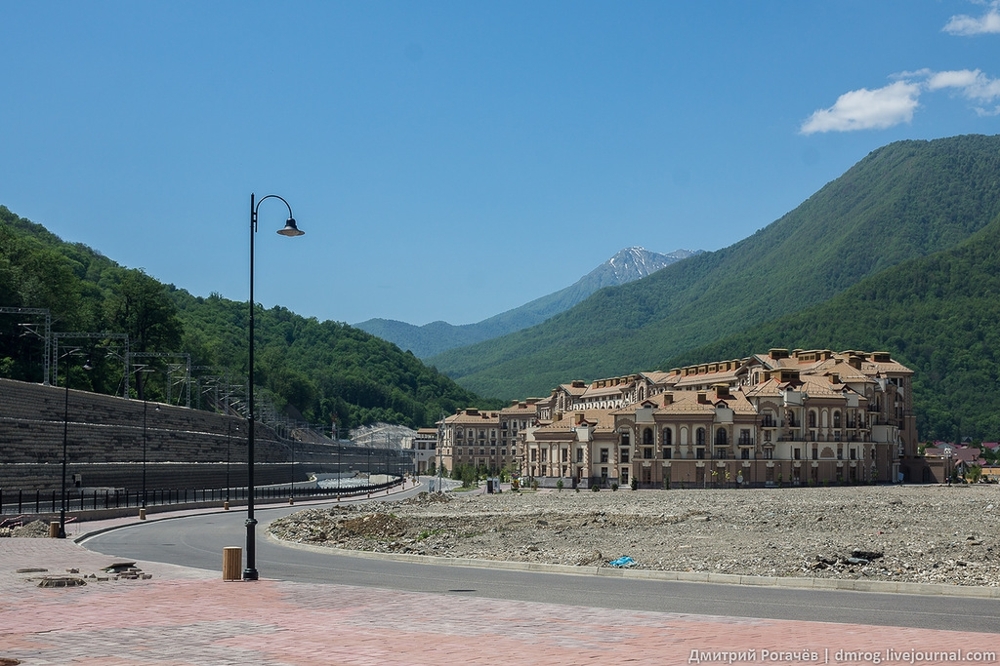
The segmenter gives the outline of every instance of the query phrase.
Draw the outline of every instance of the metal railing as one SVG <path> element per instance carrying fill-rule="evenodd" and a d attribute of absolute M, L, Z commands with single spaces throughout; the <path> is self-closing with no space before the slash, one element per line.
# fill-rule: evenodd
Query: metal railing
<path fill-rule="evenodd" d="M 351 497 L 385 490 L 399 484 L 403 477 L 397 477 L 389 482 L 328 488 L 314 487 L 265 486 L 255 488 L 254 501 L 285 501 L 296 498 L 309 498 L 325 496 Z M 209 489 L 159 489 L 147 490 L 145 506 L 194 504 L 230 501 L 237 502 L 247 500 L 246 488 L 213 488 Z M 67 511 L 91 511 L 137 507 L 143 506 L 141 490 L 103 490 L 69 489 L 67 493 Z M 8 490 L 0 489 L 0 514 L 53 514 L 61 511 L 62 497 L 60 490 L 42 491 Z"/>

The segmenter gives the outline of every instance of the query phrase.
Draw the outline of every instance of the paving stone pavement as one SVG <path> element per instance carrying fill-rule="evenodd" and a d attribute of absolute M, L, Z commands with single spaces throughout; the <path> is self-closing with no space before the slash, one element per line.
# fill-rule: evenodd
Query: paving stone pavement
<path fill-rule="evenodd" d="M 130 518 L 69 525 L 70 539 L 0 538 L 0 666 L 10 663 L 154 666 L 159 665 L 221 666 L 230 664 L 276 666 L 419 664 L 675 664 L 702 663 L 830 664 L 953 663 L 956 650 L 966 663 L 999 663 L 1000 633 L 994 634 L 605 609 L 455 597 L 327 584 L 308 584 L 264 579 L 252 582 L 222 580 L 221 570 L 209 571 L 152 562 L 137 562 L 137 567 L 151 578 L 134 580 L 85 578 L 85 587 L 38 588 L 39 579 L 46 576 L 109 576 L 102 571 L 117 559 L 86 550 L 71 537 L 135 522 Z M 48 569 L 44 572 L 17 573 L 19 569 Z M 951 655 L 927 654 L 950 649 Z"/>

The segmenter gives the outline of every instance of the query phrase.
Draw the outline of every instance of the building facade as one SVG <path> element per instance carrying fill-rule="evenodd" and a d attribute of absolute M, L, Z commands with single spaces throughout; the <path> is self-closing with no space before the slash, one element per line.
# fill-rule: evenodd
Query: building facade
<path fill-rule="evenodd" d="M 659 372 L 560 385 L 547 400 L 525 401 L 512 407 L 511 417 L 518 425 L 516 433 L 508 419 L 504 455 L 490 458 L 491 442 L 500 440 L 502 413 L 448 416 L 458 462 L 497 461 L 497 469 L 505 468 L 549 486 L 629 485 L 656 487 L 758 486 L 921 481 L 923 461 L 917 457 L 916 423 L 912 410 L 911 371 L 892 359 L 890 353 L 846 351 L 772 349 L 768 354 Z M 457 432 L 463 432 L 463 447 L 458 447 Z"/>

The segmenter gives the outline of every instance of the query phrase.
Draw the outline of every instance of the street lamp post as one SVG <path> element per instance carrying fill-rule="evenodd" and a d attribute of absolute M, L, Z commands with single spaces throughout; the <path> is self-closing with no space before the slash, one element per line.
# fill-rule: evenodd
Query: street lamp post
<path fill-rule="evenodd" d="M 57 537 L 62 539 L 66 538 L 65 526 L 67 507 L 67 470 L 68 448 L 68 414 L 69 392 L 69 360 L 71 356 L 76 355 L 79 350 L 72 350 L 63 355 L 66 360 L 64 410 L 64 426 L 61 469 L 61 502 L 59 526 Z M 92 369 L 88 359 L 83 366 L 86 371 Z"/>
<path fill-rule="evenodd" d="M 145 394 L 145 389 L 146 385 L 145 381 L 140 381 L 138 386 L 143 402 L 143 426 L 142 449 L 142 462 L 141 493 L 139 519 L 146 520 L 147 484 L 146 486 L 147 440 L 147 420 L 148 400 Z M 154 369 L 143 365 L 135 366 L 135 373 L 145 373 L 154 372 Z"/>
<path fill-rule="evenodd" d="M 263 201 L 272 198 L 278 199 L 286 205 L 289 215 L 284 228 L 277 231 L 278 234 L 291 237 L 300 236 L 305 233 L 298 229 L 288 202 L 278 195 L 267 195 L 255 203 L 255 195 L 251 193 L 250 206 L 249 290 L 249 321 L 248 378 L 249 389 L 248 393 L 248 422 L 247 483 L 246 556 L 246 566 L 243 572 L 243 580 L 256 580 L 260 577 L 255 564 L 255 527 L 257 522 L 254 516 L 254 465 L 255 453 L 254 448 L 255 440 L 254 353 L 255 304 L 254 299 L 254 242 L 258 218 L 258 210 Z"/>
<path fill-rule="evenodd" d="M 945 448 L 946 469 L 947 485 L 950 486 L 952 481 L 951 464 L 953 453 L 952 448 Z"/>

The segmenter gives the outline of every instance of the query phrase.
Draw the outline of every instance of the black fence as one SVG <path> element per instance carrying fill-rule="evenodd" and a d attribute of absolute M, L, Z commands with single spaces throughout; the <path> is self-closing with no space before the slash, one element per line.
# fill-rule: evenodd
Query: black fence
<path fill-rule="evenodd" d="M 287 500 L 291 498 L 344 497 L 363 495 L 387 489 L 399 484 L 402 477 L 397 477 L 393 480 L 385 483 L 326 488 L 306 486 L 267 486 L 255 488 L 254 500 L 271 501 Z M 143 506 L 142 491 L 116 490 L 91 490 L 67 488 L 66 508 L 67 512 L 126 508 Z M 247 501 L 247 488 L 216 488 L 212 489 L 186 489 L 182 490 L 156 489 L 147 490 L 145 506 L 174 505 L 230 501 Z M 0 490 L 0 514 L 57 514 L 62 508 L 62 496 L 59 490 L 44 491 Z"/>

